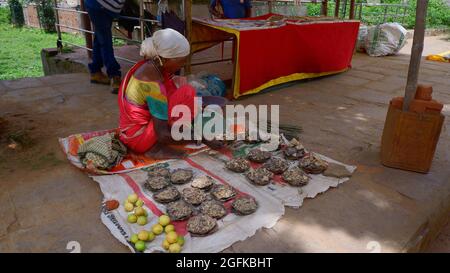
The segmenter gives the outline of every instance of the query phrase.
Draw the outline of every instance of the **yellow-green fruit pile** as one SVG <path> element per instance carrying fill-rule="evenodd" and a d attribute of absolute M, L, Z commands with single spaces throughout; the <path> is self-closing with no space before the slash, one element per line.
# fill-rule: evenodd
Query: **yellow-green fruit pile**
<path fill-rule="evenodd" d="M 128 215 L 128 219 L 127 219 L 129 223 L 136 223 L 143 226 L 147 224 L 147 218 L 148 214 L 146 210 L 142 207 L 144 203 L 141 199 L 140 200 L 136 194 L 130 194 L 124 203 L 124 208 L 126 212 L 132 212 L 132 213 Z"/>
<path fill-rule="evenodd" d="M 180 253 L 184 244 L 184 237 L 177 234 L 174 227 L 171 223 L 170 217 L 166 215 L 163 215 L 159 217 L 157 224 L 153 225 L 151 231 L 144 230 L 132 235 L 130 240 L 134 245 L 136 250 L 141 252 L 145 251 L 146 247 L 145 243 L 153 241 L 157 235 L 165 233 L 165 238 L 162 244 L 163 248 L 171 253 Z M 135 213 L 128 215 L 128 221 L 131 223 L 139 223 L 139 219 L 142 217 L 146 217 L 138 207 L 133 209 Z M 136 200 L 135 196 L 130 195 L 126 202 L 133 204 L 135 204 L 130 201 Z"/>
<path fill-rule="evenodd" d="M 132 235 L 130 240 L 134 245 L 136 249 L 136 250 L 141 252 L 145 251 L 146 247 L 145 243 L 153 241 L 155 237 L 155 235 L 154 233 L 150 231 L 143 230 L 136 234 L 134 234 Z"/>
<path fill-rule="evenodd" d="M 174 226 L 170 223 L 170 219 L 167 215 L 163 215 L 159 217 L 159 224 L 155 225 L 153 229 L 153 232 L 155 232 L 155 228 L 159 235 L 164 230 L 166 234 L 165 240 L 163 241 L 162 246 L 165 250 L 167 250 L 171 253 L 180 253 L 184 244 L 184 237 L 178 235 L 175 230 Z"/>

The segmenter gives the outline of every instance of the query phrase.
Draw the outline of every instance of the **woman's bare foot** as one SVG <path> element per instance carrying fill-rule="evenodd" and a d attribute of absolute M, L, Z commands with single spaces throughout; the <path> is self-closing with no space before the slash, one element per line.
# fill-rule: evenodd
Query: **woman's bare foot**
<path fill-rule="evenodd" d="M 147 156 L 156 159 L 179 159 L 187 157 L 187 154 L 183 151 L 176 150 L 166 145 L 160 143 L 156 143 L 149 151 L 145 153 L 146 155 Z"/>

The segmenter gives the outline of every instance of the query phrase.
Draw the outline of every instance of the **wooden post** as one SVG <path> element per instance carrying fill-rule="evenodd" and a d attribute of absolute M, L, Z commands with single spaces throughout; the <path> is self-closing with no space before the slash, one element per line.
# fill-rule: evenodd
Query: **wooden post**
<path fill-rule="evenodd" d="M 140 40 L 143 41 L 145 39 L 144 22 L 145 21 L 141 21 L 144 19 L 144 2 L 143 0 L 139 0 L 139 14 L 140 22 L 139 20 L 140 30 Z"/>
<path fill-rule="evenodd" d="M 327 16 L 328 14 L 328 0 L 322 0 L 322 4 L 321 9 L 322 16 Z"/>
<path fill-rule="evenodd" d="M 413 43 L 411 51 L 410 63 L 409 66 L 403 106 L 403 111 L 408 111 L 411 102 L 415 95 L 417 86 L 421 58 L 423 49 L 425 29 L 426 25 L 426 17 L 428 4 L 428 0 L 418 0 L 416 8 L 416 18 L 414 32 Z"/>
<path fill-rule="evenodd" d="M 191 51 L 192 49 L 192 41 L 191 37 L 192 31 L 192 0 L 183 0 L 184 2 L 184 8 L 185 26 L 186 32 L 185 30 L 185 35 L 191 46 Z M 187 59 L 185 67 L 184 74 L 187 75 L 191 73 L 191 66 L 192 52 L 191 52 Z"/>
<path fill-rule="evenodd" d="M 351 0 L 350 3 L 349 19 L 351 20 L 354 19 L 355 7 L 355 0 Z"/>
<path fill-rule="evenodd" d="M 88 14 L 79 13 L 80 16 L 81 28 L 86 30 L 91 31 L 91 23 Z M 86 47 L 92 49 L 93 47 L 93 34 L 85 32 L 84 33 Z M 80 3 L 80 10 L 84 12 L 86 11 L 83 0 L 81 0 Z M 92 51 L 88 50 L 87 51 L 88 57 L 91 58 L 92 58 Z"/>
<path fill-rule="evenodd" d="M 62 38 L 61 29 L 59 25 L 59 14 L 57 8 L 58 8 L 57 1 L 58 0 L 54 0 L 55 14 L 55 24 L 57 33 L 58 41 L 57 39 L 57 44 L 58 50 L 62 50 L 62 41 L 61 43 Z M 38 20 L 39 21 L 39 25 L 41 28 L 40 24 L 40 20 Z M 36 5 L 36 11 L 38 7 Z"/>
<path fill-rule="evenodd" d="M 339 17 L 340 1 L 341 0 L 335 0 L 335 15 L 333 15 L 337 18 Z"/>

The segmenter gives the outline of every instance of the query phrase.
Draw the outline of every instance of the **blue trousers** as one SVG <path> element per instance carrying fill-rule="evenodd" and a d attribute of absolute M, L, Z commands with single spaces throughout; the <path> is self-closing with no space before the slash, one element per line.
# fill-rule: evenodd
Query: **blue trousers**
<path fill-rule="evenodd" d="M 107 73 L 110 78 L 117 76 L 121 76 L 120 66 L 114 56 L 112 36 L 112 23 L 115 15 L 105 9 L 95 0 L 84 0 L 86 9 L 94 28 L 94 36 L 92 56 L 92 63 L 89 64 L 89 69 L 91 73 L 95 73 L 101 71 L 102 67 L 106 66 Z"/>

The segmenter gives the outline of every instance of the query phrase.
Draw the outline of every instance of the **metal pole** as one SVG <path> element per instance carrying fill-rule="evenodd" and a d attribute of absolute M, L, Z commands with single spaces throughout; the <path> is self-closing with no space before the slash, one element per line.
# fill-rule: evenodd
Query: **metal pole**
<path fill-rule="evenodd" d="M 360 10 L 359 8 L 359 20 L 362 20 L 362 15 L 363 3 L 361 2 L 359 6 Z"/>
<path fill-rule="evenodd" d="M 81 28 L 87 30 L 87 31 L 91 31 L 92 30 L 89 16 L 85 13 L 83 13 L 79 15 L 81 20 Z M 93 48 L 93 37 L 91 33 L 85 32 L 84 34 L 86 47 L 89 48 Z M 86 10 L 84 4 L 84 0 L 80 0 L 80 8 L 82 12 L 86 12 Z M 89 51 L 88 49 L 87 53 L 89 58 L 92 58 L 92 51 Z"/>
<path fill-rule="evenodd" d="M 396 8 L 395 16 L 394 14 L 393 21 L 396 22 L 397 22 L 397 20 L 399 12 L 400 7 L 398 5 Z"/>
<path fill-rule="evenodd" d="M 55 25 L 57 32 L 58 39 L 57 44 L 57 48 L 61 51 L 63 46 L 61 41 L 62 39 L 61 30 L 59 24 L 59 14 L 57 9 L 57 0 L 54 0 L 55 14 Z"/>
<path fill-rule="evenodd" d="M 411 51 L 411 55 L 405 92 L 403 108 L 403 111 L 408 111 L 411 102 L 414 97 L 416 92 L 419 73 L 420 65 L 422 54 L 423 49 L 427 10 L 428 4 L 428 0 L 418 0 L 416 8 L 416 18 L 414 32 L 413 43 Z"/>
<path fill-rule="evenodd" d="M 192 41 L 191 35 L 192 33 L 192 0 L 182 0 L 185 1 L 184 8 L 185 26 L 186 32 L 185 30 L 185 35 L 190 45 L 191 45 Z M 192 52 L 190 53 L 188 57 L 186 62 L 184 74 L 187 75 L 191 73 L 191 66 Z M 191 46 L 191 50 L 192 50 L 192 46 Z"/>
<path fill-rule="evenodd" d="M 408 11 L 408 6 L 404 6 L 404 10 L 402 20 L 402 24 L 403 24 L 406 17 L 407 9 Z"/>
<path fill-rule="evenodd" d="M 140 1 L 139 5 L 139 9 L 140 21 L 140 37 L 141 41 L 143 41 L 145 37 L 144 36 L 144 22 L 142 21 L 144 18 L 144 4 L 143 0 L 138 0 Z"/>
<path fill-rule="evenodd" d="M 344 0 L 344 4 L 342 8 L 342 18 L 345 18 L 346 17 L 347 7 L 347 1 L 349 0 Z"/>
<path fill-rule="evenodd" d="M 384 11 L 384 14 L 383 23 L 386 23 L 387 19 L 388 7 L 386 4 Z"/>

